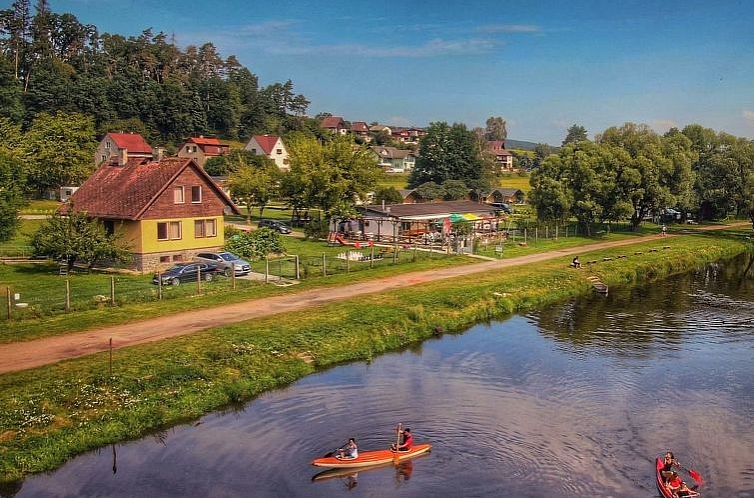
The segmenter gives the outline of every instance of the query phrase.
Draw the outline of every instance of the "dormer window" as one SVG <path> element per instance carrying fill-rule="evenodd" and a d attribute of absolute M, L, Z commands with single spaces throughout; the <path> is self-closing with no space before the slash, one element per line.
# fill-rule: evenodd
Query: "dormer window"
<path fill-rule="evenodd" d="M 282 154 L 282 149 L 278 149 L 276 150 L 277 154 Z"/>

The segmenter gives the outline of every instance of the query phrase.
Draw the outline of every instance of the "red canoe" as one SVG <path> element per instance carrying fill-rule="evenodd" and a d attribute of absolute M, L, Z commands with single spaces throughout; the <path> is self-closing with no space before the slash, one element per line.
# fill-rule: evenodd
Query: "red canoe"
<path fill-rule="evenodd" d="M 658 490 L 664 498 L 674 498 L 670 490 L 664 483 L 663 479 L 661 475 L 661 470 L 663 467 L 663 459 L 658 457 L 656 460 L 656 482 Z M 695 491 L 688 497 L 699 497 L 700 493 Z"/>
<path fill-rule="evenodd" d="M 320 458 L 313 461 L 312 465 L 320 467 L 339 468 L 354 468 L 371 466 L 406 460 L 428 452 L 431 448 L 431 444 L 419 444 L 413 446 L 411 450 L 407 451 L 395 452 L 391 450 L 383 450 L 359 452 L 359 457 L 355 459 L 340 459 L 333 457 Z"/>

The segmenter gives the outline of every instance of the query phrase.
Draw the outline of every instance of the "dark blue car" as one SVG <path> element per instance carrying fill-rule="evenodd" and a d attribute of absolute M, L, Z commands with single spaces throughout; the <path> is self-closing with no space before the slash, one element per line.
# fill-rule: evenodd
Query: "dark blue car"
<path fill-rule="evenodd" d="M 161 273 L 154 275 L 152 282 L 155 284 L 159 283 L 158 277 L 162 280 L 162 285 L 172 285 L 176 286 L 186 282 L 197 282 L 199 272 L 201 272 L 201 280 L 208 282 L 213 280 L 215 276 L 222 271 L 217 266 L 205 263 L 187 263 L 185 264 L 178 264 L 171 268 Z"/>

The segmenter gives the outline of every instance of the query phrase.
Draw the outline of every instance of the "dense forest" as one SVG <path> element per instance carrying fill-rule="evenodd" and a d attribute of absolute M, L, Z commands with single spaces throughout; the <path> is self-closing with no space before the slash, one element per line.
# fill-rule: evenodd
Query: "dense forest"
<path fill-rule="evenodd" d="M 99 32 L 96 26 L 83 24 L 73 15 L 53 13 L 47 0 L 38 0 L 32 8 L 29 0 L 15 0 L 9 9 L 0 11 L 0 115 L 27 129 L 40 113 L 74 112 L 92 116 L 98 136 L 112 130 L 128 130 L 142 133 L 150 142 L 163 145 L 177 144 L 195 134 L 215 135 L 228 139 L 243 139 L 258 133 L 284 133 L 291 130 L 316 129 L 315 123 L 304 116 L 310 101 L 295 92 L 291 81 L 260 86 L 258 77 L 240 63 L 235 56 L 223 58 L 212 43 L 180 49 L 167 34 L 149 29 L 134 37 Z"/>

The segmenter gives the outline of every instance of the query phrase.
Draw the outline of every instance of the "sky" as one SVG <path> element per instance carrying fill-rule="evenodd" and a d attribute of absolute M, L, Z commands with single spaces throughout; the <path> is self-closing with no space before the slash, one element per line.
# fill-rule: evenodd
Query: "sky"
<path fill-rule="evenodd" d="M 326 111 L 350 121 L 377 121 L 383 124 L 425 126 L 433 121 L 462 122 L 471 128 L 483 125 L 489 116 L 502 116 L 508 123 L 508 138 L 559 145 L 571 124 L 586 126 L 590 136 L 627 121 L 645 123 L 660 132 L 694 123 L 754 139 L 754 0 L 612 1 L 605 0 L 537 1 L 365 1 L 349 0 L 308 1 L 76 0 L 49 0 L 53 11 L 73 13 L 83 23 L 94 24 L 103 32 L 138 36 L 146 27 L 172 35 L 179 46 L 212 42 L 224 57 L 234 55 L 259 78 L 262 85 L 292 79 L 295 91 L 311 100 L 309 115 Z"/>

